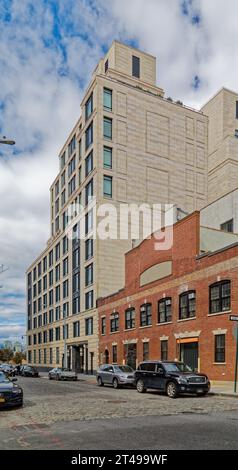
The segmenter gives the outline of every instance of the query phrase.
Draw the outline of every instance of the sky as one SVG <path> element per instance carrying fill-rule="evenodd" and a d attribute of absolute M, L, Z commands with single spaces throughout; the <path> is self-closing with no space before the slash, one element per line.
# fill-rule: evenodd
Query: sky
<path fill-rule="evenodd" d="M 0 0 L 0 136 L 4 135 L 17 141 L 14 147 L 0 145 L 0 263 L 10 268 L 0 276 L 0 344 L 6 339 L 19 340 L 25 333 L 25 270 L 44 248 L 49 236 L 49 188 L 58 171 L 58 153 L 70 131 L 80 116 L 80 103 L 91 75 L 100 58 L 104 56 L 112 41 L 116 39 L 157 56 L 157 84 L 164 89 L 166 95 L 198 109 L 223 85 L 238 92 L 238 33 L 237 22 L 238 4 L 235 0 L 47 0 Z"/>

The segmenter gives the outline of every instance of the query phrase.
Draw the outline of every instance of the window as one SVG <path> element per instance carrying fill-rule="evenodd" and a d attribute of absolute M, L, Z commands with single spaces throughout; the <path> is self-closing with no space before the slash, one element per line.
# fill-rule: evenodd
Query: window
<path fill-rule="evenodd" d="M 55 220 L 55 231 L 58 232 L 59 230 L 59 216 L 57 216 Z"/>
<path fill-rule="evenodd" d="M 113 345 L 112 348 L 112 361 L 113 363 L 117 363 L 117 345 Z"/>
<path fill-rule="evenodd" d="M 53 262 L 53 251 L 52 249 L 49 253 L 49 267 L 52 266 Z"/>
<path fill-rule="evenodd" d="M 68 317 L 69 313 L 69 303 L 67 302 L 66 301 L 63 305 L 63 318 L 64 318 Z"/>
<path fill-rule="evenodd" d="M 53 268 L 49 273 L 49 286 L 52 286 L 53 284 Z"/>
<path fill-rule="evenodd" d="M 55 202 L 55 213 L 56 215 L 59 211 L 59 197 Z"/>
<path fill-rule="evenodd" d="M 76 187 L 76 179 L 75 174 L 72 179 L 69 181 L 68 186 L 68 195 L 71 196 L 71 194 L 75 191 Z"/>
<path fill-rule="evenodd" d="M 58 264 L 55 268 L 55 282 L 58 282 L 60 279 L 60 264 Z"/>
<path fill-rule="evenodd" d="M 134 308 L 130 308 L 125 311 L 125 329 L 130 329 L 135 328 L 135 310 Z"/>
<path fill-rule="evenodd" d="M 61 176 L 61 187 L 62 189 L 65 185 L 65 171 L 64 171 Z"/>
<path fill-rule="evenodd" d="M 65 152 L 61 155 L 60 160 L 60 166 L 62 170 L 65 165 Z"/>
<path fill-rule="evenodd" d="M 38 283 L 38 295 L 41 294 L 41 280 L 39 280 Z"/>
<path fill-rule="evenodd" d="M 75 170 L 76 166 L 76 160 L 75 155 L 71 160 L 68 165 L 68 177 L 70 177 Z"/>
<path fill-rule="evenodd" d="M 57 181 L 55 185 L 55 197 L 57 197 L 59 193 L 59 181 Z"/>
<path fill-rule="evenodd" d="M 60 285 L 58 285 L 55 289 L 55 302 L 59 302 L 60 300 Z"/>
<path fill-rule="evenodd" d="M 93 142 L 93 121 L 87 129 L 86 128 L 85 137 L 85 149 L 86 151 Z"/>
<path fill-rule="evenodd" d="M 68 238 L 66 235 L 63 239 L 63 254 L 65 254 L 68 250 Z"/>
<path fill-rule="evenodd" d="M 38 312 L 40 312 L 42 308 L 42 299 L 40 298 L 38 298 Z"/>
<path fill-rule="evenodd" d="M 92 335 L 93 333 L 93 318 L 87 318 L 85 321 L 85 334 L 88 335 Z"/>
<path fill-rule="evenodd" d="M 112 90 L 105 88 L 104 87 L 103 94 L 103 103 L 104 109 L 112 111 Z"/>
<path fill-rule="evenodd" d="M 78 148 L 79 160 L 82 158 L 82 140 L 80 140 L 78 144 Z"/>
<path fill-rule="evenodd" d="M 91 179 L 89 183 L 86 185 L 85 190 L 85 204 L 87 205 L 91 200 L 93 196 L 93 179 Z"/>
<path fill-rule="evenodd" d="M 55 330 L 55 340 L 58 341 L 60 340 L 60 327 L 56 327 Z"/>
<path fill-rule="evenodd" d="M 195 291 L 191 291 L 180 295 L 179 304 L 179 319 L 195 318 L 196 314 L 196 295 Z"/>
<path fill-rule="evenodd" d="M 60 306 L 57 306 L 55 309 L 55 321 L 59 321 L 60 319 Z"/>
<path fill-rule="evenodd" d="M 47 333 L 49 332 L 45 331 L 43 333 L 43 342 L 46 343 L 47 343 L 48 338 L 47 337 Z"/>
<path fill-rule="evenodd" d="M 37 336 L 35 333 L 33 336 L 33 344 L 36 345 L 37 343 Z"/>
<path fill-rule="evenodd" d="M 108 59 L 107 59 L 105 63 L 105 74 L 107 72 L 109 64 Z"/>
<path fill-rule="evenodd" d="M 41 261 L 38 265 L 38 277 L 41 276 L 41 271 L 42 273 L 41 268 Z"/>
<path fill-rule="evenodd" d="M 221 224 L 220 227 L 221 230 L 229 232 L 233 232 L 234 231 L 233 228 L 233 219 L 231 219 Z"/>
<path fill-rule="evenodd" d="M 80 312 L 80 295 L 78 294 L 77 296 L 73 298 L 73 302 L 72 309 L 73 315 L 74 315 Z"/>
<path fill-rule="evenodd" d="M 66 276 L 68 273 L 68 257 L 66 257 L 63 261 L 63 276 Z"/>
<path fill-rule="evenodd" d="M 67 280 L 63 282 L 63 298 L 69 297 L 68 296 L 69 293 L 67 292 L 69 291 L 68 286 L 68 280 Z"/>
<path fill-rule="evenodd" d="M 53 350 L 51 347 L 49 351 L 50 352 L 49 357 L 49 363 L 52 364 L 53 362 Z"/>
<path fill-rule="evenodd" d="M 46 311 L 43 315 L 43 322 L 44 326 L 47 325 L 47 320 L 48 322 L 47 318 L 48 314 L 47 316 L 47 312 Z"/>
<path fill-rule="evenodd" d="M 119 314 L 117 313 L 113 313 L 110 318 L 110 331 L 113 332 L 119 331 Z"/>
<path fill-rule="evenodd" d="M 33 271 L 33 279 L 35 282 L 36 279 L 36 275 L 37 273 L 36 266 Z"/>
<path fill-rule="evenodd" d="M 238 129 L 235 129 L 235 137 L 238 138 Z"/>
<path fill-rule="evenodd" d="M 57 261 L 60 257 L 60 243 L 58 243 L 55 247 L 55 260 Z"/>
<path fill-rule="evenodd" d="M 74 135 L 70 142 L 68 146 L 68 157 L 70 157 L 75 150 L 76 148 L 76 136 Z"/>
<path fill-rule="evenodd" d="M 106 334 L 106 317 L 102 317 L 101 320 L 101 334 L 104 335 Z"/>
<path fill-rule="evenodd" d="M 112 177 L 104 175 L 103 180 L 103 193 L 104 197 L 107 197 L 112 198 Z"/>
<path fill-rule="evenodd" d="M 88 286 L 92 284 L 93 282 L 93 263 L 92 263 L 86 267 L 85 270 L 85 286 Z"/>
<path fill-rule="evenodd" d="M 43 259 L 43 272 L 45 273 L 47 269 L 47 259 L 46 255 Z"/>
<path fill-rule="evenodd" d="M 49 323 L 53 323 L 54 319 L 54 313 L 53 309 L 50 309 L 49 312 Z"/>
<path fill-rule="evenodd" d="M 140 326 L 148 326 L 152 324 L 152 305 L 150 304 L 145 304 L 140 307 Z"/>
<path fill-rule="evenodd" d="M 85 259 L 87 260 L 93 257 L 93 239 L 88 239 L 87 241 L 86 239 L 85 246 Z"/>
<path fill-rule="evenodd" d="M 132 76 L 138 78 L 140 78 L 140 58 L 136 57 L 137 56 L 132 56 Z"/>
<path fill-rule="evenodd" d="M 230 282 L 229 280 L 225 280 L 218 283 L 213 284 L 210 288 L 210 304 L 209 313 L 211 314 L 230 310 L 231 302 L 231 295 Z"/>
<path fill-rule="evenodd" d="M 112 119 L 110 118 L 104 117 L 103 126 L 103 134 L 104 138 L 112 140 Z"/>
<path fill-rule="evenodd" d="M 91 95 L 87 101 L 85 105 L 85 120 L 87 121 L 88 119 L 91 115 L 93 111 L 93 94 L 91 94 Z"/>
<path fill-rule="evenodd" d="M 28 362 L 31 363 L 32 362 L 31 351 L 28 351 Z"/>
<path fill-rule="evenodd" d="M 171 305 L 171 298 L 167 298 L 165 299 L 161 299 L 158 303 L 158 323 L 160 323 L 171 322 L 172 318 Z"/>
<path fill-rule="evenodd" d="M 93 152 L 92 150 L 86 158 L 85 161 L 85 177 L 86 177 L 92 172 L 93 168 Z"/>
<path fill-rule="evenodd" d="M 162 340 L 161 343 L 161 360 L 168 360 L 168 341 L 166 340 Z"/>
<path fill-rule="evenodd" d="M 68 339 L 68 332 L 69 330 L 68 325 L 63 325 L 63 339 Z"/>
<path fill-rule="evenodd" d="M 104 168 L 108 169 L 112 169 L 112 148 L 104 146 L 103 151 L 103 164 Z"/>
<path fill-rule="evenodd" d="M 76 292 L 80 291 L 80 274 L 79 272 L 74 274 L 73 275 L 73 293 Z"/>
<path fill-rule="evenodd" d="M 85 309 L 89 309 L 93 308 L 93 290 L 90 291 L 85 294 Z"/>
<path fill-rule="evenodd" d="M 56 347 L 56 364 L 59 364 L 60 362 L 60 352 L 59 347 Z"/>
<path fill-rule="evenodd" d="M 49 342 L 53 342 L 54 340 L 54 332 L 53 328 L 51 329 L 49 329 Z"/>
<path fill-rule="evenodd" d="M 85 234 L 87 235 L 93 228 L 93 210 L 91 209 L 85 216 Z"/>
<path fill-rule="evenodd" d="M 47 307 L 47 294 L 44 294 L 43 299 L 43 309 L 46 309 Z"/>
<path fill-rule="evenodd" d="M 74 322 L 73 325 L 73 337 L 79 337 L 80 335 L 80 322 L 78 321 L 76 322 Z"/>
<path fill-rule="evenodd" d="M 47 363 L 46 359 L 47 359 L 46 349 L 44 349 L 44 357 L 43 361 L 44 359 L 44 364 L 46 364 Z"/>
<path fill-rule="evenodd" d="M 43 278 L 43 290 L 46 290 L 47 288 L 47 276 L 46 274 Z"/>
<path fill-rule="evenodd" d="M 143 361 L 149 360 L 149 342 L 143 342 Z"/>
<path fill-rule="evenodd" d="M 75 269 L 80 266 L 80 252 L 79 248 L 78 248 L 73 251 L 73 269 Z"/>
<path fill-rule="evenodd" d="M 225 334 L 220 334 L 222 335 L 215 335 L 215 362 L 218 363 L 225 363 Z"/>

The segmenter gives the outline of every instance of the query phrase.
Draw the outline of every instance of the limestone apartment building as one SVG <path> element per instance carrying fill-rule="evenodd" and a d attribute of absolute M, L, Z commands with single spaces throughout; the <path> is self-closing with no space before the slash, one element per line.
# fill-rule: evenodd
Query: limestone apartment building
<path fill-rule="evenodd" d="M 59 172 L 50 189 L 50 225 L 51 235 L 44 250 L 27 270 L 27 335 L 28 363 L 47 369 L 62 365 L 67 346 L 67 364 L 77 371 L 91 373 L 98 367 L 98 320 L 96 304 L 97 299 L 110 294 L 124 287 L 124 255 L 132 246 L 132 240 L 101 240 L 92 238 L 92 223 L 90 209 L 86 217 L 87 233 L 84 240 L 69 240 L 65 233 L 66 209 L 78 201 L 87 209 L 91 196 L 96 197 L 96 206 L 109 201 L 117 207 L 122 203 L 168 203 L 175 204 L 186 212 L 198 211 L 207 204 L 207 173 L 208 119 L 206 115 L 164 97 L 164 91 L 156 85 L 156 61 L 155 57 L 115 41 L 104 58 L 97 65 L 81 104 L 81 115 L 59 154 Z"/>

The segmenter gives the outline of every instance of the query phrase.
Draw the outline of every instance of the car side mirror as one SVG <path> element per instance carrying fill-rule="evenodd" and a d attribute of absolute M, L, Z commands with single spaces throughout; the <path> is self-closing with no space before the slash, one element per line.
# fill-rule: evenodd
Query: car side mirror
<path fill-rule="evenodd" d="M 163 369 L 159 368 L 158 371 L 159 375 L 163 375 L 164 372 Z"/>

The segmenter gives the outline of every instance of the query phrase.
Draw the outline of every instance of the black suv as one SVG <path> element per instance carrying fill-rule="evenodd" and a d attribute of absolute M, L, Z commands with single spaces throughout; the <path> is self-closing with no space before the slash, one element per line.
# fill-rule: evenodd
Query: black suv
<path fill-rule="evenodd" d="M 208 377 L 204 374 L 193 372 L 188 366 L 181 362 L 173 361 L 145 361 L 140 364 L 135 372 L 135 381 L 137 390 L 140 394 L 146 392 L 147 388 L 152 389 L 157 389 L 164 392 L 171 398 L 176 398 L 179 394 L 188 393 L 196 394 L 202 396 L 206 395 L 210 389 L 210 383 Z"/>

